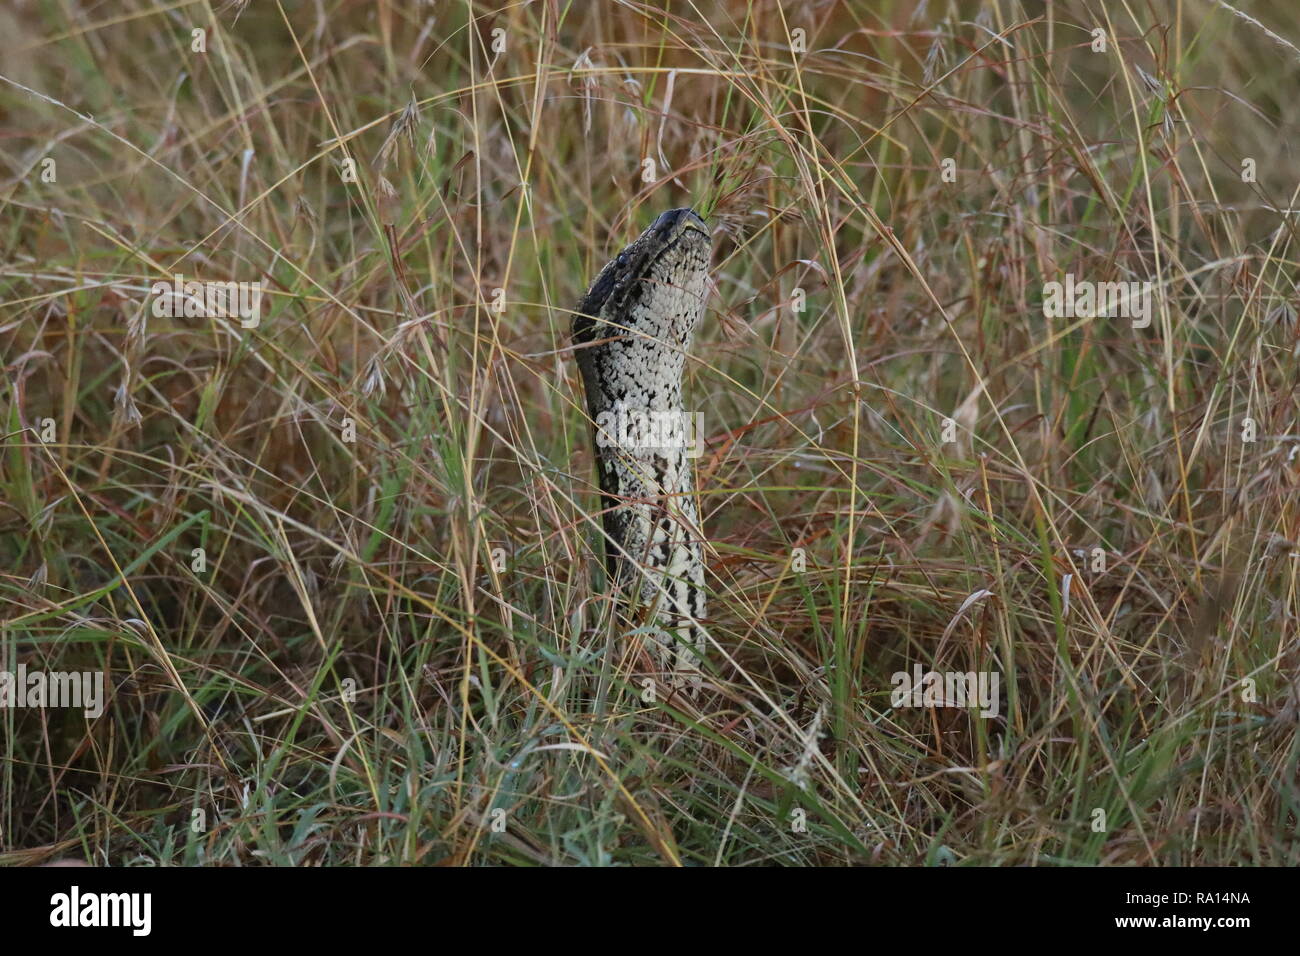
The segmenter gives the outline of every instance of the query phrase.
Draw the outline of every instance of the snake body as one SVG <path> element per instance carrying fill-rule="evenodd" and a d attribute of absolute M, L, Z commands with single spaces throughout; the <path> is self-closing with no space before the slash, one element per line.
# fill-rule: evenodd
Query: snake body
<path fill-rule="evenodd" d="M 701 624 L 706 608 L 700 527 L 694 492 L 694 471 L 682 430 L 664 425 L 685 422 L 681 388 L 685 358 L 706 299 L 711 240 L 707 225 L 692 209 L 682 208 L 668 211 L 602 269 L 575 312 L 573 335 L 596 445 L 607 573 L 619 597 L 621 612 L 630 621 L 632 606 L 644 608 L 658 638 L 650 644 L 670 686 L 699 686 L 698 670 L 705 640 Z"/>

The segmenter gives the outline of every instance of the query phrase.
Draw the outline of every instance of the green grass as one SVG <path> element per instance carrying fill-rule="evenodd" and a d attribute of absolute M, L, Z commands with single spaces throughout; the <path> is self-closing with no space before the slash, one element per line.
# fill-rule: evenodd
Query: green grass
<path fill-rule="evenodd" d="M 1299 861 L 1297 413 L 1295 98 L 1291 86 L 1300 17 L 1291 5 L 1002 3 L 505 5 L 392 3 L 114 4 L 73 22 L 65 5 L 42 0 L 0 14 L 0 669 L 104 671 L 112 698 L 98 720 L 71 709 L 0 709 L 0 863 L 25 864 L 70 857 L 116 864 L 1296 865 Z M 589 430 L 568 335 L 571 308 L 601 265 L 663 209 L 690 203 L 715 226 L 714 292 L 688 369 L 687 408 L 703 412 L 708 446 L 697 466 L 710 569 L 709 689 L 690 705 L 643 698 L 643 633 L 619 634 L 603 591 Z M 153 316 L 150 286 L 172 276 L 264 283 L 262 322 Z M 1044 315 L 1045 284 L 1064 277 L 1155 283 L 1150 323 Z M 1001 713 L 891 704 L 891 675 L 914 667 L 1000 674 Z M 207 28 L 207 53 L 190 51 L 194 27 Z"/>

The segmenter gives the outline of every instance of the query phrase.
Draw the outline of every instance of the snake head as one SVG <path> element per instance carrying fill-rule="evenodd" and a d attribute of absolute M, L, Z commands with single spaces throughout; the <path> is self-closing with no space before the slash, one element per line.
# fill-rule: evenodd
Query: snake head
<path fill-rule="evenodd" d="M 669 316 L 673 321 L 671 329 L 644 330 L 658 336 L 670 331 L 685 344 L 703 308 L 711 249 L 711 236 L 708 225 L 692 208 L 684 207 L 663 212 L 656 221 L 603 268 L 576 310 L 573 333 L 578 344 L 616 333 L 618 328 L 635 329 L 639 317 Z M 597 336 L 596 326 L 604 324 L 607 328 Z"/>

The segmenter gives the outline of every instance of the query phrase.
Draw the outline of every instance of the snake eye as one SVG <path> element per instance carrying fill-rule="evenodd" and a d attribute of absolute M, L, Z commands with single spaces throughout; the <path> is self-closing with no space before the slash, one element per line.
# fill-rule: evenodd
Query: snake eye
<path fill-rule="evenodd" d="M 625 253 L 620 253 L 617 258 L 617 265 L 622 266 L 626 264 L 627 258 Z"/>

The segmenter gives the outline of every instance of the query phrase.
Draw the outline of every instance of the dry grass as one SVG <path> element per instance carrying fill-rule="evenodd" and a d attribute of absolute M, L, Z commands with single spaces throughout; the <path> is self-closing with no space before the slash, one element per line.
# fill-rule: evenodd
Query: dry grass
<path fill-rule="evenodd" d="M 1298 813 L 1296 255 L 1295 71 L 1300 14 L 1293 5 L 1030 3 L 620 4 L 176 3 L 30 1 L 0 10 L 0 415 L 0 659 L 36 670 L 104 670 L 113 696 L 99 720 L 63 709 L 0 710 L 0 861 L 29 863 L 67 854 L 116 863 L 1297 864 Z M 715 291 L 689 373 L 687 403 L 706 417 L 699 493 L 710 546 L 712 685 L 695 714 L 641 699 L 636 643 L 612 631 L 598 569 L 593 473 L 567 313 L 601 264 L 661 210 L 688 203 L 716 226 Z M 152 316 L 150 285 L 177 274 L 266 284 L 262 322 Z M 1063 277 L 1156 283 L 1151 322 L 1044 316 L 1044 284 Z M 891 705 L 891 674 L 914 667 L 1000 674 L 1001 714 Z M 191 28 L 207 27 L 207 53 L 191 52 Z"/>

